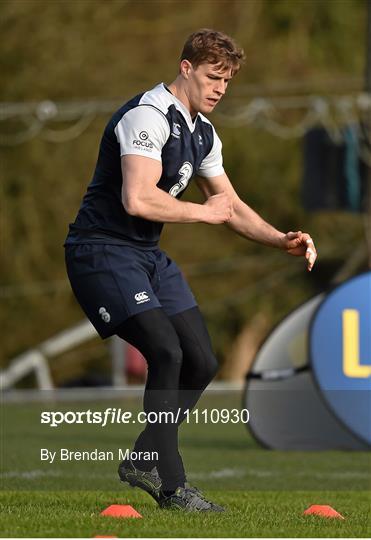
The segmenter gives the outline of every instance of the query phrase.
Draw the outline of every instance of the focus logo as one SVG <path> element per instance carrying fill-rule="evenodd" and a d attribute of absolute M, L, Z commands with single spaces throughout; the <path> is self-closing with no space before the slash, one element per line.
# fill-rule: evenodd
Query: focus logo
<path fill-rule="evenodd" d="M 133 145 L 138 146 L 136 147 L 141 147 L 141 149 L 146 150 L 148 151 L 152 149 L 154 145 L 153 144 L 149 139 L 149 134 L 145 131 L 141 131 L 139 134 L 139 138 L 133 140 Z"/>
<path fill-rule="evenodd" d="M 363 440 L 371 444 L 371 272 L 367 272 L 351 279 L 342 284 L 331 292 L 320 305 L 312 321 L 310 333 L 310 346 L 311 362 L 315 378 L 327 403 L 338 418 L 355 434 Z"/>

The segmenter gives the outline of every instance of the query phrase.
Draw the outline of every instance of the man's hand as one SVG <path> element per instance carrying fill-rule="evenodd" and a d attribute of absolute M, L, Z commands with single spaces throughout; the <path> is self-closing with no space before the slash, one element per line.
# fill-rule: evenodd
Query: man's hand
<path fill-rule="evenodd" d="M 307 267 L 308 271 L 311 271 L 314 265 L 317 255 L 316 249 L 313 241 L 309 234 L 299 231 L 295 232 L 288 232 L 282 239 L 282 248 L 288 253 L 294 256 L 305 256 L 308 262 Z"/>
<path fill-rule="evenodd" d="M 233 205 L 231 197 L 227 193 L 223 192 L 218 194 L 211 196 L 207 199 L 203 206 L 207 211 L 205 217 L 204 222 L 210 224 L 220 224 L 229 222 L 232 217 L 233 213 Z"/>

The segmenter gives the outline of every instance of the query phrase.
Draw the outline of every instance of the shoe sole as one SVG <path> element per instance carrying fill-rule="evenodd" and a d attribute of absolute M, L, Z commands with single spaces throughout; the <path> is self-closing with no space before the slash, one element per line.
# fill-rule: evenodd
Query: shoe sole
<path fill-rule="evenodd" d="M 185 507 L 178 505 L 175 504 L 171 506 L 163 506 L 159 505 L 162 510 L 176 511 L 180 511 L 192 513 L 212 513 L 210 512 L 216 513 L 220 513 L 225 511 L 225 509 L 221 510 L 217 510 L 212 508 L 208 509 L 201 510 L 193 509 L 189 509 Z"/>
<path fill-rule="evenodd" d="M 124 480 L 120 475 L 120 481 L 123 483 L 128 483 L 130 487 L 134 488 L 138 488 L 144 491 L 150 495 L 157 503 L 159 502 L 159 498 L 154 491 L 153 487 L 146 483 L 147 482 L 143 479 L 138 479 L 137 475 L 135 473 L 131 474 L 130 472 L 126 473 L 125 474 L 126 478 Z"/>

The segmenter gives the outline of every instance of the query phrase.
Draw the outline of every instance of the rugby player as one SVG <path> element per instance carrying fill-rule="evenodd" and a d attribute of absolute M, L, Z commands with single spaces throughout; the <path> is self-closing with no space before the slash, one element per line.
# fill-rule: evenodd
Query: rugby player
<path fill-rule="evenodd" d="M 217 364 L 204 321 L 188 284 L 177 266 L 158 246 L 163 223 L 190 223 L 227 224 L 230 229 L 248 239 L 307 259 L 307 269 L 311 270 L 316 258 L 316 251 L 310 235 L 300 231 L 284 233 L 271 226 L 238 197 L 223 167 L 221 142 L 212 124 L 204 115 L 212 112 L 224 95 L 231 80 L 241 67 L 243 52 L 229 36 L 214 30 L 202 29 L 189 36 L 182 51 L 178 74 L 171 84 L 160 83 L 150 90 L 133 97 L 112 116 L 103 133 L 95 172 L 66 240 L 66 265 L 72 288 L 81 306 L 103 339 L 116 334 L 134 346 L 146 357 L 148 373 L 144 396 L 144 411 L 173 412 L 177 421 L 148 423 L 135 442 L 133 454 L 140 456 L 147 452 L 157 452 L 159 460 L 155 463 L 140 459 L 127 459 L 119 465 L 119 477 L 123 481 L 143 489 L 155 498 L 161 508 L 178 508 L 188 511 L 224 511 L 221 506 L 206 499 L 200 491 L 188 484 L 181 456 L 178 449 L 178 428 L 185 416 L 175 412 L 193 408 L 203 391 L 216 374 Z M 180 201 L 193 176 L 206 201 L 202 204 Z"/>

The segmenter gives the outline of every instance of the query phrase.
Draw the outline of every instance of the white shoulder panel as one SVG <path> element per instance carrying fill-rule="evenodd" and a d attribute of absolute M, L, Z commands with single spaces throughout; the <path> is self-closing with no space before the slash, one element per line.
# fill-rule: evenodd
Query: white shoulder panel
<path fill-rule="evenodd" d="M 171 93 L 167 91 L 162 83 L 156 86 L 152 89 L 144 93 L 140 101 L 140 105 L 150 105 L 156 108 L 166 115 L 170 106 L 174 103 L 174 98 Z"/>
<path fill-rule="evenodd" d="M 212 126 L 213 134 L 213 145 L 211 150 L 207 156 L 203 160 L 197 172 L 200 176 L 208 178 L 221 175 L 225 172 L 223 166 L 222 147 L 222 143 L 210 121 L 201 114 L 201 119 Z"/>
<path fill-rule="evenodd" d="M 161 161 L 161 157 L 162 149 L 166 142 L 170 134 L 170 129 L 167 120 L 161 112 L 153 107 L 145 105 L 140 105 L 125 113 L 114 130 L 118 141 L 120 145 L 120 156 L 134 154 L 152 158 Z"/>
<path fill-rule="evenodd" d="M 201 120 L 206 123 L 212 126 L 213 128 L 213 126 L 209 119 L 201 113 L 199 111 L 198 115 Z"/>
<path fill-rule="evenodd" d="M 164 83 L 160 83 L 155 87 L 151 90 L 145 93 L 140 100 L 140 104 L 146 104 L 158 108 L 165 116 L 170 108 L 170 106 L 174 106 L 177 110 L 184 118 L 191 133 L 193 133 L 195 127 L 195 123 L 193 123 L 191 116 L 188 110 L 183 103 L 179 100 L 170 92 L 165 87 Z"/>

